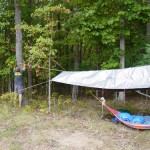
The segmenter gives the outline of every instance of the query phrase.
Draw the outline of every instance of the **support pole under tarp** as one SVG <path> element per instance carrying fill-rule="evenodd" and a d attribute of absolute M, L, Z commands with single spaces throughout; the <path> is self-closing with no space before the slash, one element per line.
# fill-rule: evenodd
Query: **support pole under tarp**
<path fill-rule="evenodd" d="M 50 74 L 51 62 L 51 57 L 49 55 L 49 83 L 48 81 L 49 85 L 48 100 L 48 104 L 49 108 L 48 107 L 50 113 L 51 108 L 51 78 Z"/>

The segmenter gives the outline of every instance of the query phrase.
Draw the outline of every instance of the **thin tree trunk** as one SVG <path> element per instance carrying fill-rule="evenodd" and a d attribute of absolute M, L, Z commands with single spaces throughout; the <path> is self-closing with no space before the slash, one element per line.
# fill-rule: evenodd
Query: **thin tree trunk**
<path fill-rule="evenodd" d="M 149 43 L 150 41 L 150 22 L 148 22 L 147 25 L 147 39 Z M 150 8 L 150 0 L 147 0 L 147 4 Z"/>
<path fill-rule="evenodd" d="M 150 22 L 148 22 L 147 25 L 147 33 L 146 31 L 147 37 L 147 42 L 150 43 Z M 147 0 L 147 4 L 150 8 L 150 0 Z M 149 95 L 150 91 L 150 90 L 146 90 L 146 94 Z M 146 98 L 147 100 L 147 97 Z"/>
<path fill-rule="evenodd" d="M 32 68 L 30 64 L 28 67 L 28 87 L 30 87 L 31 87 L 31 88 L 29 88 L 29 97 L 32 98 L 32 72 Z M 28 0 L 28 24 L 31 24 L 31 10 L 32 0 Z M 31 46 L 32 40 L 29 36 L 30 40 L 29 38 L 30 43 L 29 43 Z"/>
<path fill-rule="evenodd" d="M 9 92 L 13 91 L 11 89 L 11 85 L 10 74 L 8 76 L 8 92 Z"/>
<path fill-rule="evenodd" d="M 147 25 L 147 33 L 146 31 L 147 37 L 147 41 L 150 42 L 150 22 L 148 22 Z M 150 8 L 150 0 L 147 0 L 147 4 Z M 149 18 L 150 18 L 150 17 L 149 16 Z"/>
<path fill-rule="evenodd" d="M 120 63 L 120 68 L 123 69 L 125 68 L 125 38 L 123 34 L 121 34 L 120 37 L 120 48 L 121 52 Z M 125 91 L 121 92 L 119 92 L 119 96 L 118 99 L 124 101 L 125 101 Z M 120 23 L 121 21 L 121 27 L 124 28 L 124 19 L 121 19 Z"/>
<path fill-rule="evenodd" d="M 147 39 L 149 43 L 150 41 L 150 22 L 148 23 L 147 24 Z"/>
<path fill-rule="evenodd" d="M 59 43 L 61 39 L 60 33 L 61 29 L 60 17 L 60 13 L 59 12 L 57 16 L 58 20 L 58 39 Z M 58 50 L 61 55 L 61 44 L 58 44 Z"/>
<path fill-rule="evenodd" d="M 6 78 L 2 77 L 2 82 L 1 80 L 2 88 L 1 90 L 2 92 L 3 95 L 5 91 L 5 79 Z"/>
<path fill-rule="evenodd" d="M 100 90 L 96 89 L 96 97 L 99 97 L 99 91 Z M 97 71 L 99 68 L 99 66 L 97 62 Z M 98 50 L 97 53 L 98 55 Z"/>
<path fill-rule="evenodd" d="M 78 58 L 79 60 L 78 54 L 79 48 L 77 44 L 76 45 L 75 44 L 73 48 L 74 52 L 74 66 L 75 70 L 77 70 L 79 65 L 79 61 Z M 74 104 L 77 100 L 78 92 L 78 86 L 73 85 L 72 92 L 72 102 L 74 102 Z"/>
<path fill-rule="evenodd" d="M 30 87 L 29 90 L 29 97 L 32 98 L 32 72 L 31 68 L 28 68 L 28 87 Z"/>
<path fill-rule="evenodd" d="M 1 84 L 1 92 L 3 95 L 4 91 L 4 81 L 2 77 Z"/>

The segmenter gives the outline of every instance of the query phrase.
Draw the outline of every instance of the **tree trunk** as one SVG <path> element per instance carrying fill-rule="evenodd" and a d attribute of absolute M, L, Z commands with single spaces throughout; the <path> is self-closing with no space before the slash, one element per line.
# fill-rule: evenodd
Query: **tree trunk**
<path fill-rule="evenodd" d="M 3 95 L 4 91 L 4 78 L 2 76 L 1 85 L 1 92 Z"/>
<path fill-rule="evenodd" d="M 78 61 L 79 57 L 78 54 L 79 48 L 77 44 L 76 45 L 75 44 L 73 48 L 74 52 L 74 66 L 75 70 L 77 70 L 79 66 L 79 59 Z M 73 85 L 72 90 L 72 102 L 74 102 L 74 104 L 77 100 L 78 92 L 78 86 Z"/>
<path fill-rule="evenodd" d="M 147 37 L 147 42 L 150 43 L 150 22 L 148 22 L 147 25 L 147 33 L 146 31 Z M 150 8 L 150 0 L 147 0 L 147 4 Z M 150 90 L 146 90 L 146 94 L 149 95 L 150 91 Z M 147 98 L 147 97 L 146 96 L 146 98 Z"/>
<path fill-rule="evenodd" d="M 22 57 L 22 31 L 21 27 L 19 27 L 21 24 L 21 14 L 20 1 L 18 0 L 14 0 L 15 10 L 15 26 L 17 27 L 16 30 L 16 57 L 17 65 L 20 67 L 22 67 L 23 60 Z"/>
<path fill-rule="evenodd" d="M 120 37 L 120 48 L 121 52 L 120 61 L 120 68 L 123 69 L 125 68 L 125 38 L 123 34 L 121 34 Z M 119 96 L 118 99 L 124 101 L 125 101 L 125 91 L 121 92 L 119 92 Z M 121 21 L 121 26 L 123 29 L 124 25 L 124 19 L 121 19 L 120 23 Z"/>
<path fill-rule="evenodd" d="M 30 64 L 28 67 L 28 87 L 30 87 L 31 87 L 31 88 L 29 88 L 29 97 L 32 98 L 32 71 L 32 67 Z M 28 0 L 28 24 L 31 24 L 31 10 L 32 4 L 32 0 Z M 29 42 L 30 46 L 32 42 L 32 41 L 33 40 L 29 37 L 30 44 Z"/>
<path fill-rule="evenodd" d="M 147 25 L 147 34 L 148 42 L 150 42 L 150 22 L 148 22 Z M 147 0 L 147 5 L 150 6 L 150 0 Z"/>
<path fill-rule="evenodd" d="M 8 92 L 11 92 L 12 91 L 11 86 L 10 73 L 8 76 Z"/>
<path fill-rule="evenodd" d="M 150 41 L 150 22 L 148 23 L 147 24 L 147 39 L 149 43 Z"/>
<path fill-rule="evenodd" d="M 96 89 L 96 97 L 99 97 L 99 89 Z M 97 62 L 97 71 L 99 68 L 99 66 Z M 98 55 L 98 50 L 97 53 Z"/>
<path fill-rule="evenodd" d="M 28 68 L 28 87 L 30 87 L 29 90 L 29 97 L 32 98 L 32 72 L 31 68 Z"/>
<path fill-rule="evenodd" d="M 60 33 L 61 29 L 60 18 L 60 14 L 59 12 L 57 16 L 58 20 L 58 39 L 59 43 L 61 39 Z M 61 44 L 58 44 L 58 50 L 60 53 L 61 55 Z"/>

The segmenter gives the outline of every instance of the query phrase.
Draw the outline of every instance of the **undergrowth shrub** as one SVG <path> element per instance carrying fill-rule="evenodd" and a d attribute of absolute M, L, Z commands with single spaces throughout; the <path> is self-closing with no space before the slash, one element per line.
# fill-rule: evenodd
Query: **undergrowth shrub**
<path fill-rule="evenodd" d="M 71 96 L 68 96 L 60 95 L 57 93 L 53 93 L 51 97 L 51 112 L 57 112 L 66 111 L 66 115 L 67 114 L 77 115 L 77 113 L 81 113 L 84 115 L 86 115 L 86 111 L 89 110 L 89 111 L 98 112 L 100 115 L 101 113 L 101 104 L 98 100 L 94 99 L 87 98 L 83 97 L 78 99 L 76 103 L 72 103 Z M 108 100 L 106 100 L 106 104 L 111 107 L 118 110 L 126 110 L 130 112 L 132 114 L 149 115 L 149 107 L 150 105 L 148 100 L 140 100 L 136 99 L 134 100 L 128 100 L 124 102 L 120 101 Z M 27 111 L 38 111 L 42 113 L 46 113 L 47 114 L 49 112 L 48 107 L 49 109 L 48 98 L 47 99 L 46 95 L 42 96 L 36 95 L 38 96 L 33 99 L 29 99 L 29 104 L 24 106 L 23 109 L 25 109 Z M 0 107 L 5 105 L 9 106 L 14 107 L 14 100 L 15 94 L 14 92 L 10 93 L 6 93 L 0 96 Z M 111 113 L 104 108 L 104 115 L 110 114 Z M 18 99 L 15 102 L 18 103 Z M 18 106 L 16 103 L 16 106 L 15 107 L 19 107 Z"/>
<path fill-rule="evenodd" d="M 14 105 L 14 103 L 15 93 L 13 92 L 9 93 L 11 92 L 3 94 L 0 96 L 0 100 L 5 103 L 8 103 L 6 104 L 10 106 Z"/>

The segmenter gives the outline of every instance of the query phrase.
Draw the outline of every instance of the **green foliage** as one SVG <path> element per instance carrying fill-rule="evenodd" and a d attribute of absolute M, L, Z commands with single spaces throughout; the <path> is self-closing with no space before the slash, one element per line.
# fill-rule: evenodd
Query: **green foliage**
<path fill-rule="evenodd" d="M 147 44 L 145 48 L 146 49 L 144 55 L 143 53 L 142 58 L 140 62 L 138 63 L 141 65 L 150 65 L 150 44 Z"/>
<path fill-rule="evenodd" d="M 15 62 L 16 57 L 15 48 L 15 29 L 23 29 L 23 57 L 27 65 L 32 66 L 33 78 L 38 77 L 39 82 L 48 78 L 49 55 L 53 56 L 66 70 L 74 70 L 74 54 L 73 49 L 74 45 L 79 45 L 79 70 L 85 70 L 106 69 L 119 68 L 120 58 L 120 52 L 119 45 L 121 33 L 125 36 L 125 61 L 126 67 L 149 64 L 149 45 L 145 46 L 146 40 L 144 39 L 146 32 L 146 25 L 149 21 L 150 13 L 150 8 L 146 1 L 136 0 L 118 0 L 112 1 L 82 0 L 67 1 L 69 0 L 61 1 L 49 1 L 45 0 L 31 1 L 30 5 L 25 0 L 21 0 L 21 14 L 22 22 L 21 26 L 14 27 L 14 2 L 12 1 L 1 0 L 0 5 L 1 12 L 0 13 L 0 32 L 1 30 L 0 39 L 0 77 L 7 78 L 9 73 L 11 77 L 13 72 L 12 72 Z M 54 62 L 51 67 L 59 68 Z M 57 73 L 51 70 L 51 75 L 53 76 Z"/>
<path fill-rule="evenodd" d="M 146 3 L 142 2 L 142 6 L 138 0 L 135 4 L 135 0 L 127 1 L 118 0 L 116 1 L 103 2 L 99 1 L 92 4 L 87 2 L 85 6 L 83 3 L 80 7 L 74 8 L 69 19 L 63 23 L 63 27 L 67 30 L 69 30 L 69 34 L 66 38 L 66 42 L 70 45 L 73 45 L 77 43 L 82 43 L 83 48 L 87 50 L 86 56 L 88 57 L 82 56 L 81 69 L 90 70 L 91 68 L 95 69 L 100 63 L 101 68 L 105 69 L 118 68 L 119 66 L 120 53 L 116 53 L 116 49 L 118 49 L 119 42 L 119 38 L 120 34 L 125 35 L 126 43 L 127 50 L 133 48 L 133 46 L 130 42 L 130 38 L 134 38 L 135 34 L 139 36 L 138 29 L 139 25 L 148 22 L 149 15 L 148 11 L 150 10 Z M 105 55 L 95 53 L 95 49 L 100 46 L 103 50 Z M 122 27 L 121 19 L 124 19 L 125 23 L 124 27 Z M 109 45 L 109 53 L 107 58 L 107 50 L 106 45 Z M 90 55 L 90 59 L 87 54 L 92 50 L 92 55 Z M 130 54 L 134 56 L 134 51 L 131 51 Z M 142 29 L 141 31 L 142 35 L 144 32 Z M 126 56 L 127 61 L 128 63 L 128 59 Z"/>
<path fill-rule="evenodd" d="M 25 105 L 24 110 L 28 112 L 29 112 L 33 111 L 32 107 L 29 105 Z"/>
<path fill-rule="evenodd" d="M 55 35 L 56 31 L 55 26 L 56 28 L 58 20 L 54 18 L 54 14 L 60 13 L 64 13 L 67 14 L 70 12 L 68 8 L 67 10 L 62 4 L 55 5 L 51 5 L 53 4 L 49 2 L 49 3 L 38 8 L 32 13 L 32 18 L 33 18 L 35 22 L 36 23 L 32 25 L 28 25 L 27 23 L 22 24 L 22 27 L 24 31 L 25 31 L 28 38 L 32 38 L 32 45 L 29 41 L 28 45 L 27 43 L 24 48 L 25 48 L 27 53 L 26 58 L 29 64 L 32 64 L 32 68 L 36 69 L 36 73 L 38 76 L 42 76 L 45 77 L 44 73 L 48 73 L 48 69 L 47 71 L 49 60 L 49 55 L 54 56 L 56 56 L 55 55 L 57 51 L 54 47 L 53 49 Z"/>
<path fill-rule="evenodd" d="M 54 107 L 54 111 L 59 111 L 69 106 L 70 106 L 71 102 L 71 98 L 69 97 L 65 97 L 62 95 L 57 94 L 59 93 L 53 93 L 51 100 L 52 107 L 53 105 Z"/>
<path fill-rule="evenodd" d="M 126 54 L 127 59 L 126 62 L 126 67 L 134 66 L 143 65 L 147 65 L 146 63 L 142 63 L 143 60 L 144 62 L 143 55 L 147 53 L 145 52 L 146 48 L 146 37 L 145 37 L 140 34 L 141 35 L 138 35 L 134 37 L 133 38 L 133 39 L 130 44 L 132 45 L 131 47 L 127 47 L 127 51 L 125 52 Z"/>
<path fill-rule="evenodd" d="M 101 65 L 102 69 L 106 69 L 119 68 L 119 63 L 114 60 L 110 60 L 105 62 Z"/>
<path fill-rule="evenodd" d="M 13 47 L 13 43 L 10 42 L 13 42 L 12 29 L 14 25 L 14 20 L 13 22 L 12 18 L 14 14 L 14 11 L 12 11 L 12 2 L 10 1 L 1 0 L 0 5 L 0 21 L 1 19 L 0 26 L 0 58 L 0 77 L 3 78 L 9 74 L 10 74 L 10 70 L 12 69 L 14 64 L 13 59 L 12 53 L 11 51 Z"/>
<path fill-rule="evenodd" d="M 6 93 L 1 95 L 0 98 L 2 100 L 7 102 L 15 100 L 14 99 L 15 93 L 11 92 L 13 93 Z"/>

